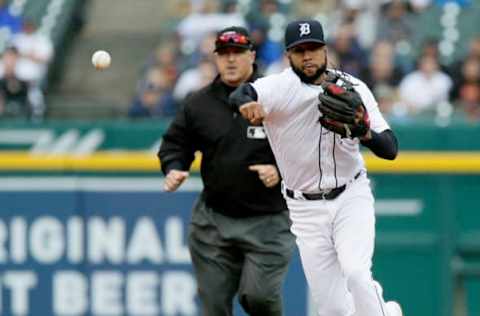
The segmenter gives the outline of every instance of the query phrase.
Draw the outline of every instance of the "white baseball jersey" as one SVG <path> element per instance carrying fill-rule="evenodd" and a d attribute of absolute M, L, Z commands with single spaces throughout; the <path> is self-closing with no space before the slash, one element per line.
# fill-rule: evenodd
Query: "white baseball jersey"
<path fill-rule="evenodd" d="M 322 90 L 321 86 L 303 83 L 290 67 L 281 73 L 258 79 L 252 84 L 258 95 L 258 101 L 264 108 L 266 115 L 263 123 L 278 164 L 284 183 L 287 188 L 304 192 L 317 192 L 321 190 L 336 188 L 345 184 L 355 176 L 359 171 L 364 169 L 364 162 L 359 149 L 359 139 L 346 139 L 322 127 L 319 121 L 321 115 L 317 106 L 319 102 L 318 95 Z M 369 89 L 362 81 L 350 75 L 342 73 L 342 77 L 353 83 L 355 89 L 360 95 L 370 117 L 371 129 L 376 132 L 381 132 L 390 128 L 380 112 L 376 101 Z M 336 83 L 342 86 L 342 78 Z"/>
<path fill-rule="evenodd" d="M 358 172 L 365 169 L 364 162 L 360 152 L 359 140 L 344 138 L 322 127 L 319 121 L 321 114 L 317 106 L 319 102 L 318 96 L 322 91 L 321 86 L 304 83 L 289 67 L 281 73 L 259 79 L 252 84 L 265 111 L 264 127 L 268 137 L 286 188 L 304 193 L 313 193 L 345 185 L 343 192 L 335 198 L 330 200 L 319 199 L 315 200 L 302 199 L 300 195 L 290 196 L 284 191 L 292 222 L 291 230 L 295 236 L 307 281 L 315 303 L 318 316 L 402 316 L 388 311 L 388 305 L 383 301 L 381 286 L 372 279 L 371 269 L 375 235 L 374 199 L 366 172 L 357 177 Z M 352 83 L 355 89 L 360 95 L 370 117 L 371 129 L 378 133 L 390 128 L 378 109 L 378 105 L 369 89 L 362 81 L 347 74 L 339 73 L 340 78 L 336 83 L 342 86 L 342 78 Z"/>

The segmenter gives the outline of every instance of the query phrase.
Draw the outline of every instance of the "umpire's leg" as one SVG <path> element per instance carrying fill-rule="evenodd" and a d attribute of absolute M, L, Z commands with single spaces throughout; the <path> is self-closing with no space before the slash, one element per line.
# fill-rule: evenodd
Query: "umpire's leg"
<path fill-rule="evenodd" d="M 270 215 L 246 219 L 243 232 L 239 232 L 238 236 L 244 245 L 243 249 L 245 252 L 245 261 L 242 273 L 239 290 L 239 301 L 246 312 L 251 316 L 279 316 L 283 315 L 282 292 L 282 286 L 295 245 L 294 238 L 290 231 L 290 221 L 288 217 L 288 212 L 283 212 L 279 214 Z"/>
<path fill-rule="evenodd" d="M 233 300 L 238 288 L 243 261 L 243 256 L 224 240 L 218 230 L 217 224 L 212 211 L 205 206 L 204 201 L 200 198 L 193 210 L 189 236 L 189 247 L 196 278 L 198 285 L 198 289 L 202 307 L 202 315 L 207 316 L 231 316 L 233 308 Z"/>

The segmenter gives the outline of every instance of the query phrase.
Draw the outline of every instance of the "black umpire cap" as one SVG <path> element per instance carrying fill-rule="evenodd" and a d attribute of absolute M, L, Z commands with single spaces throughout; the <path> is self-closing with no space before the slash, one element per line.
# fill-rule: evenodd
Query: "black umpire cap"
<path fill-rule="evenodd" d="M 236 26 L 231 26 L 233 27 L 228 27 L 218 32 L 216 37 L 215 46 L 215 53 L 220 49 L 227 47 L 237 47 L 246 49 L 251 50 L 253 49 L 253 44 L 250 38 L 248 31 L 244 27 Z"/>
<path fill-rule="evenodd" d="M 285 46 L 287 50 L 299 44 L 308 42 L 312 42 L 321 44 L 325 45 L 324 36 L 322 25 L 318 21 L 314 20 L 295 20 L 297 21 L 290 22 L 287 26 L 285 34 Z"/>

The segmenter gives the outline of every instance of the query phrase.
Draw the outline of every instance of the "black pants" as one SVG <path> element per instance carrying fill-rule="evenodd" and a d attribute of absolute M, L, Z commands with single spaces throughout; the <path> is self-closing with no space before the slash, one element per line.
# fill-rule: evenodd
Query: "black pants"
<path fill-rule="evenodd" d="M 290 222 L 287 211 L 277 214 L 243 218 L 231 218 L 216 212 L 206 206 L 204 202 L 200 197 L 193 211 L 189 235 L 189 246 L 198 286 L 204 316 L 232 316 L 233 297 L 238 294 L 239 302 L 247 313 L 252 316 L 282 316 L 282 286 L 295 245 L 294 237 L 290 232 Z"/>

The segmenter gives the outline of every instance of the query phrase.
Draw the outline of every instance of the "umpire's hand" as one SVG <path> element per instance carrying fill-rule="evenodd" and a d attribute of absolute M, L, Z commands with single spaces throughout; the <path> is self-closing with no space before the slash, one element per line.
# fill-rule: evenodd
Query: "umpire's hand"
<path fill-rule="evenodd" d="M 188 177 L 190 172 L 178 170 L 173 169 L 168 172 L 168 173 L 165 178 L 164 183 L 164 190 L 168 192 L 172 192 L 176 190 Z"/>
<path fill-rule="evenodd" d="M 244 118 L 248 120 L 252 124 L 256 125 L 260 125 L 265 117 L 265 112 L 262 105 L 257 102 L 249 102 L 244 104 L 239 107 L 239 111 Z"/>
<path fill-rule="evenodd" d="M 259 178 L 264 184 L 267 188 L 273 187 L 279 183 L 280 179 L 280 177 L 277 169 L 275 165 L 265 164 L 255 164 L 257 165 L 253 165 L 249 166 L 249 170 L 254 171 L 258 173 Z"/>

